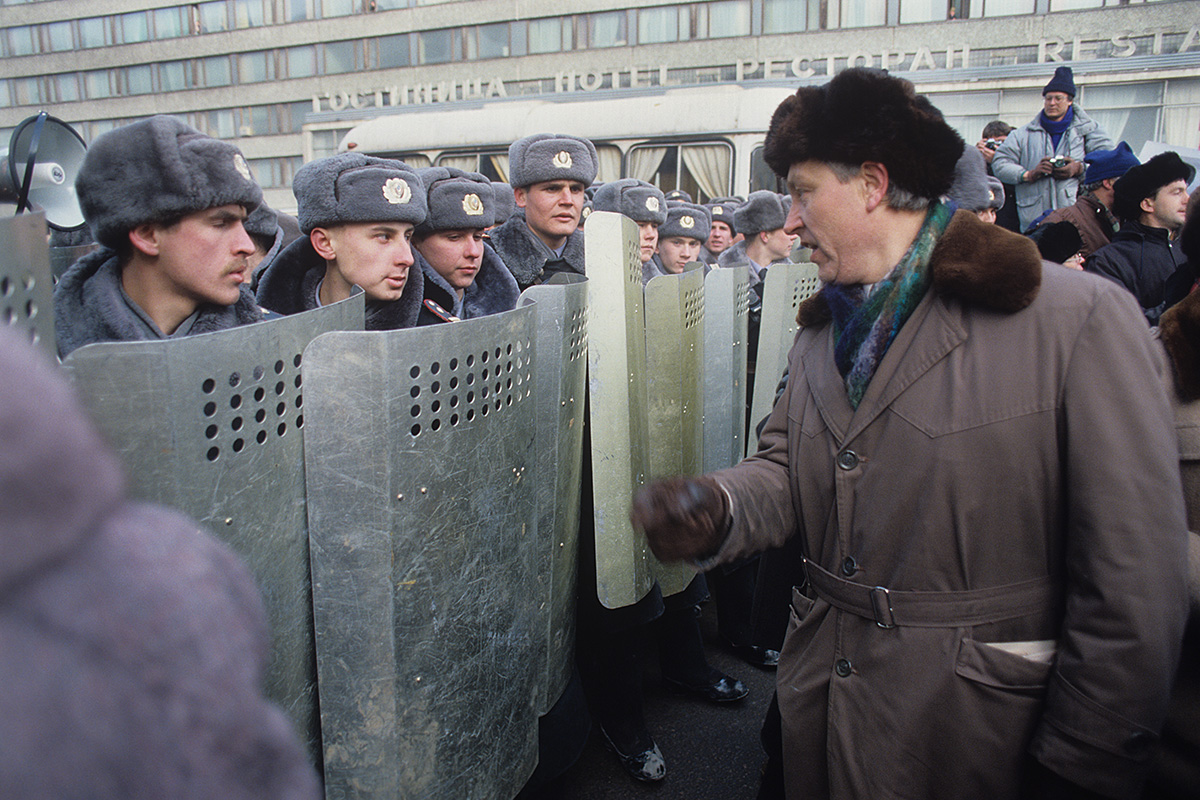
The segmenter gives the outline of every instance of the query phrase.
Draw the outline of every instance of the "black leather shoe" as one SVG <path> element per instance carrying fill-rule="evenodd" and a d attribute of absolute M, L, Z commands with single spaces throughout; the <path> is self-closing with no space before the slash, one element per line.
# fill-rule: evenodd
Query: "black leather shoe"
<path fill-rule="evenodd" d="M 777 669 L 780 654 L 779 651 L 755 645 L 731 645 L 730 650 L 748 664 L 764 669 Z"/>
<path fill-rule="evenodd" d="M 640 781 L 647 782 L 657 782 L 663 780 L 666 774 L 666 767 L 664 758 L 657 745 L 650 738 L 650 747 L 635 753 L 627 754 L 620 751 L 612 741 L 604 727 L 600 725 L 600 730 L 607 748 L 617 756 L 621 765 L 630 776 Z"/>
<path fill-rule="evenodd" d="M 714 670 L 714 676 L 712 682 L 699 684 L 689 684 L 664 676 L 665 683 L 670 687 L 676 690 L 689 692 L 715 703 L 725 703 L 740 700 L 749 695 L 749 690 L 740 680 Z"/>

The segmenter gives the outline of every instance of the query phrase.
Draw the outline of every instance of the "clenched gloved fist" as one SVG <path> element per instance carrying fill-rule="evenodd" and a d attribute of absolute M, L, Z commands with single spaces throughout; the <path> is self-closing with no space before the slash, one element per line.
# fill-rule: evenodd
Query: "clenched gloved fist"
<path fill-rule="evenodd" d="M 644 487 L 634 498 L 630 516 L 634 527 L 644 531 L 651 549 L 658 559 L 665 562 L 700 559 L 715 554 L 726 538 L 731 522 L 727 496 L 715 480 L 707 477 L 676 477 L 657 481 Z"/>

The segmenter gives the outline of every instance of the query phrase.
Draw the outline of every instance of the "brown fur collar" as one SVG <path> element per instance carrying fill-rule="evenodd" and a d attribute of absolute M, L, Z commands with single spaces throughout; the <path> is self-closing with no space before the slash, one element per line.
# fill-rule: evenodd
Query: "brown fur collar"
<path fill-rule="evenodd" d="M 1028 238 L 982 221 L 975 214 L 959 210 L 934 248 L 931 264 L 933 290 L 972 305 L 1009 313 L 1020 310 L 1032 303 L 1040 288 L 1042 261 L 1036 245 Z M 819 292 L 800 304 L 797 320 L 802 327 L 820 326 L 831 320 L 823 295 Z"/>
<path fill-rule="evenodd" d="M 1200 399 L 1200 290 L 1190 294 L 1163 314 L 1160 320 L 1159 336 L 1172 363 L 1176 389 L 1181 401 L 1188 402 Z"/>

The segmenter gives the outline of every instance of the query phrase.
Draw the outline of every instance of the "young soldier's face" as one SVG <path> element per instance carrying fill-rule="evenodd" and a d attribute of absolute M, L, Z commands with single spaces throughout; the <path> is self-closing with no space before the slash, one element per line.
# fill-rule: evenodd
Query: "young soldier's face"
<path fill-rule="evenodd" d="M 649 261 L 655 254 L 658 242 L 658 227 L 655 223 L 649 222 L 639 222 L 638 225 L 640 237 L 640 258 L 643 263 Z"/>
<path fill-rule="evenodd" d="M 526 220 L 530 228 L 542 238 L 559 239 L 567 237 L 577 229 L 585 199 L 583 183 L 576 181 L 547 181 L 514 190 L 514 198 L 517 206 L 524 209 Z"/>
<path fill-rule="evenodd" d="M 733 238 L 732 231 L 728 224 L 713 219 L 706 246 L 713 255 L 719 254 L 732 245 Z"/>
<path fill-rule="evenodd" d="M 383 222 L 379 223 L 351 223 L 326 230 L 334 256 L 336 270 L 345 284 L 361 286 L 369 300 L 394 301 L 400 298 L 409 276 L 414 259 L 409 245 L 414 225 L 405 222 Z"/>
<path fill-rule="evenodd" d="M 254 243 L 243 227 L 247 214 L 243 206 L 231 204 L 189 214 L 170 227 L 156 227 L 158 265 L 164 280 L 160 285 L 163 291 L 200 303 L 228 306 L 238 301 L 241 283 L 248 281 L 249 267 L 247 259 L 254 251 Z"/>
<path fill-rule="evenodd" d="M 484 251 L 484 238 L 482 229 L 460 229 L 433 232 L 416 243 L 415 247 L 439 275 L 447 281 L 451 287 L 461 292 L 472 284 L 480 268 Z"/>
<path fill-rule="evenodd" d="M 1141 205 L 1143 210 L 1150 214 L 1152 226 L 1164 228 L 1170 231 L 1176 231 L 1181 228 L 1185 220 L 1189 196 L 1186 182 L 1180 179 L 1159 188 L 1153 196 L 1144 200 Z"/>
<path fill-rule="evenodd" d="M 658 242 L 658 253 L 666 271 L 673 274 L 680 274 L 687 263 L 696 260 L 702 243 L 697 239 L 686 237 L 669 237 Z"/>

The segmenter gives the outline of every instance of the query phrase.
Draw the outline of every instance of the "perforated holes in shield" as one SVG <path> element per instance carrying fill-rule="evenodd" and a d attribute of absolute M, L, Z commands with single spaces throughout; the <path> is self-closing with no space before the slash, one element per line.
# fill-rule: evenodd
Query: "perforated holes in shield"
<path fill-rule="evenodd" d="M 232 369 L 219 378 L 209 377 L 201 382 L 202 421 L 207 448 L 205 455 L 207 461 L 214 462 L 221 458 L 252 452 L 254 446 L 263 446 L 303 427 L 303 412 L 302 380 L 300 372 L 301 356 L 295 353 L 289 360 L 279 359 L 268 365 L 256 364 L 243 368 Z"/>
<path fill-rule="evenodd" d="M 33 296 L 33 292 L 36 287 L 36 280 L 32 273 L 27 273 L 19 279 L 8 275 L 0 276 L 0 324 L 19 329 L 23 328 L 28 340 L 35 344 L 41 339 L 36 328 L 36 321 L 42 311 Z"/>

